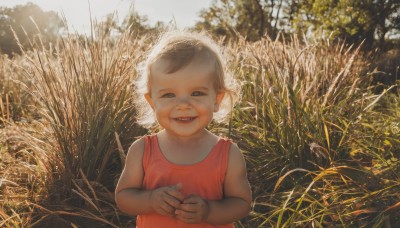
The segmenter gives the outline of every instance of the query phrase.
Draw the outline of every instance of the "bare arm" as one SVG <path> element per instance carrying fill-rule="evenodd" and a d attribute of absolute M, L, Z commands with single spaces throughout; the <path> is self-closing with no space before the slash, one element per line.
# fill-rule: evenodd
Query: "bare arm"
<path fill-rule="evenodd" d="M 152 190 L 144 190 L 142 185 L 144 176 L 143 165 L 142 163 L 144 150 L 144 139 L 139 139 L 133 143 L 128 152 L 125 165 L 115 190 L 115 197 L 116 203 L 119 209 L 124 212 L 131 215 L 144 214 L 155 212 L 161 214 L 169 216 L 173 216 L 176 207 L 178 207 L 183 199 L 183 195 L 179 191 L 182 185 L 170 186 L 164 187 Z"/>
<path fill-rule="evenodd" d="M 227 171 L 224 182 L 224 199 L 217 201 L 207 201 L 197 196 L 192 196 L 184 201 L 177 213 L 177 218 L 187 223 L 199 223 L 203 222 L 215 225 L 232 223 L 248 215 L 251 209 L 251 201 L 252 199 L 250 186 L 248 181 L 245 161 L 238 147 L 234 144 L 230 147 Z"/>
<path fill-rule="evenodd" d="M 242 154 L 236 144 L 232 144 L 230 148 L 227 172 L 225 177 L 224 186 L 224 199 L 221 201 L 209 201 L 210 212 L 205 222 L 212 224 L 224 224 L 236 221 L 248 215 L 251 209 L 251 203 L 252 199 L 250 186 L 247 177 L 246 164 Z"/>

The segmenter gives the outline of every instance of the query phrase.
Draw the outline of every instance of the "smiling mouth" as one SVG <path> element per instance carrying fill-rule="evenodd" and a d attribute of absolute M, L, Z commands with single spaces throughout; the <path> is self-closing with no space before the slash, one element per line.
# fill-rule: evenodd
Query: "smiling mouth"
<path fill-rule="evenodd" d="M 197 118 L 195 117 L 177 117 L 179 118 L 174 118 L 174 120 L 178 121 L 187 122 L 191 121 Z"/>

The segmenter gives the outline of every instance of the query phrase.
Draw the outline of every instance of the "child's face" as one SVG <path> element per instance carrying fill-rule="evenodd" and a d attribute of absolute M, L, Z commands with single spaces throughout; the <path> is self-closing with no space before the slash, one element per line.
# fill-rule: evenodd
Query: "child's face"
<path fill-rule="evenodd" d="M 151 75 L 150 84 L 151 89 L 150 93 L 145 95 L 147 100 L 155 112 L 158 123 L 168 132 L 182 137 L 194 136 L 203 132 L 205 128 L 211 121 L 213 117 L 213 112 L 218 111 L 219 105 L 224 95 L 222 91 L 217 93 L 214 87 L 213 68 L 208 64 L 198 64 L 192 63 L 176 72 L 169 74 L 165 73 L 165 70 L 168 65 L 166 60 L 159 60 L 151 66 Z"/>

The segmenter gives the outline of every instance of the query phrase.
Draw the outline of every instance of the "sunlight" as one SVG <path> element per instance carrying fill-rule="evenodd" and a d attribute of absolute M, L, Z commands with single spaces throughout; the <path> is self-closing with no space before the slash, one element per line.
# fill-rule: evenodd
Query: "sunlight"
<path fill-rule="evenodd" d="M 116 17 L 121 21 L 129 11 L 131 1 L 122 0 L 118 1 L 100 0 L 89 0 L 85 1 L 79 0 L 71 0 L 67 1 L 59 0 L 3 0 L 0 6 L 11 7 L 16 5 L 27 4 L 28 2 L 32 2 L 40 7 L 45 11 L 54 11 L 58 13 L 61 17 L 65 17 L 68 23 L 69 29 L 72 31 L 76 31 L 79 33 L 87 33 L 90 29 L 90 18 L 94 19 L 98 21 L 104 20 L 107 15 L 111 14 L 116 13 Z M 90 5 L 90 11 L 89 8 L 89 3 Z"/>
<path fill-rule="evenodd" d="M 158 20 L 166 23 L 173 22 L 179 27 L 186 27 L 193 26 L 199 18 L 199 13 L 201 9 L 206 8 L 211 4 L 211 0 L 187 0 L 183 1 L 179 0 L 119 0 L 115 1 L 105 0 L 71 0 L 67 1 L 63 0 L 1 0 L 0 7 L 13 7 L 16 5 L 26 4 L 31 2 L 37 5 L 45 11 L 56 11 L 61 17 L 64 15 L 68 23 L 70 32 L 76 31 L 79 33 L 87 33 L 90 29 L 90 18 L 95 19 L 99 22 L 105 19 L 109 15 L 115 13 L 115 17 L 120 23 L 132 8 L 140 14 L 147 17 L 150 24 L 155 24 Z M 90 12 L 89 10 L 90 3 Z"/>

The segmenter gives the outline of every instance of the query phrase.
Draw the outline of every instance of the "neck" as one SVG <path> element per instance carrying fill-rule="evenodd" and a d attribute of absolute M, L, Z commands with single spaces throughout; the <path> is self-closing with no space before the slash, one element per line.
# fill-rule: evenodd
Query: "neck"
<path fill-rule="evenodd" d="M 164 129 L 158 133 L 159 135 L 160 136 L 165 138 L 166 140 L 179 143 L 181 145 L 187 144 L 191 144 L 195 142 L 198 142 L 212 135 L 209 131 L 205 129 L 198 133 L 199 134 L 188 136 L 180 136 L 173 134 L 168 131 Z"/>

